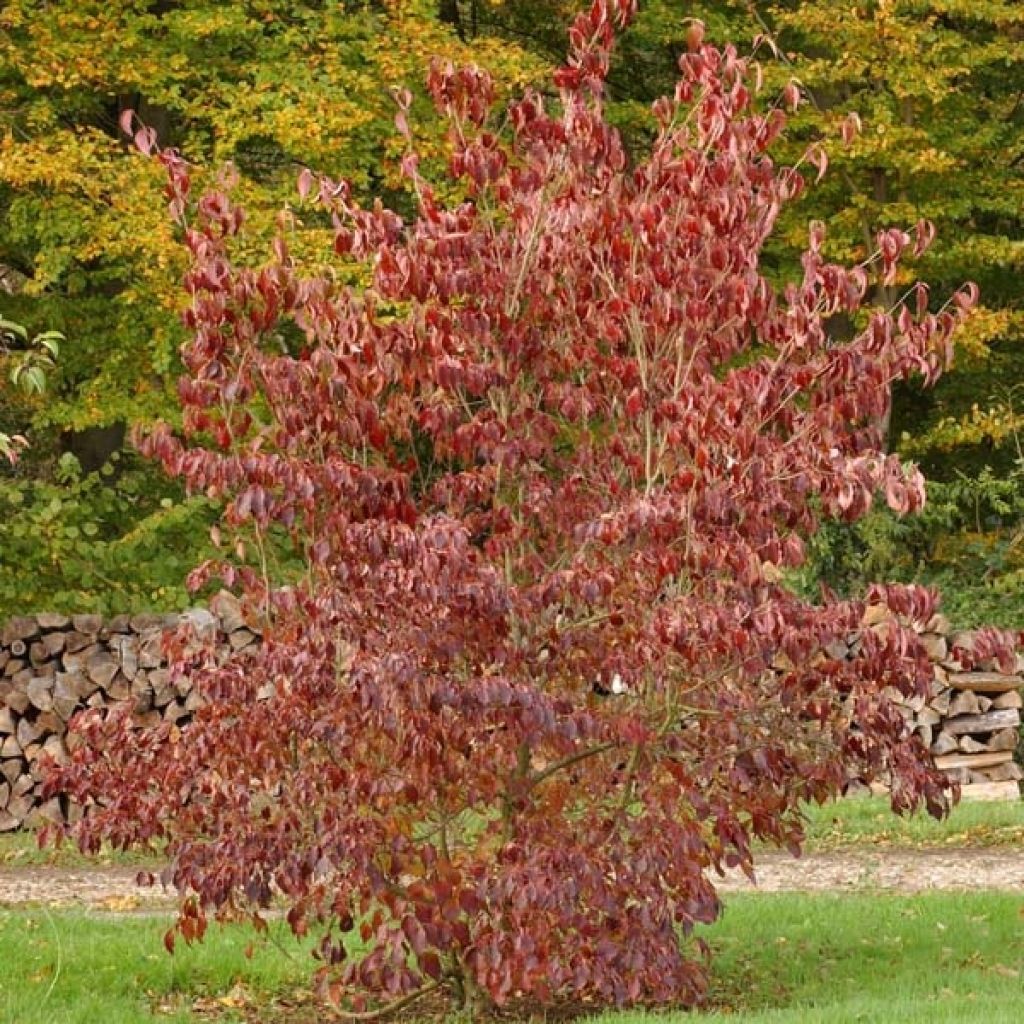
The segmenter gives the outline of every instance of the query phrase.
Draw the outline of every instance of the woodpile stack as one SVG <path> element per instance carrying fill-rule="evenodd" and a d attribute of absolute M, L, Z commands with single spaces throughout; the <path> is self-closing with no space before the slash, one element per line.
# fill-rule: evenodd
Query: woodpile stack
<path fill-rule="evenodd" d="M 238 600 L 222 592 L 205 608 L 170 616 L 151 615 L 119 616 L 105 621 L 98 616 L 46 614 L 11 619 L 0 627 L 0 832 L 74 816 L 75 810 L 63 797 L 42 800 L 44 763 L 48 757 L 62 763 L 68 756 L 67 722 L 82 708 L 108 709 L 122 701 L 131 701 L 133 718 L 141 729 L 166 721 L 184 724 L 200 702 L 184 682 L 174 683 L 164 661 L 163 636 L 185 619 L 205 640 L 213 639 L 225 658 L 259 643 L 259 634 L 244 621 Z M 894 689 L 888 694 L 935 757 L 935 764 L 963 786 L 965 797 L 1017 797 L 1023 772 L 1016 759 L 1024 698 L 1024 657 L 1020 657 L 1017 673 L 1003 673 L 993 664 L 970 665 L 961 660 L 973 645 L 970 633 L 952 633 L 944 617 L 936 615 L 919 634 L 934 665 L 935 686 L 931 695 L 906 698 Z M 870 607 L 865 616 L 863 629 L 886 629 L 890 614 L 887 609 Z M 843 652 L 852 653 L 859 641 L 855 635 Z"/>
<path fill-rule="evenodd" d="M 1021 710 L 1024 705 L 1024 657 L 1019 655 L 1016 672 L 1004 672 L 991 663 L 980 666 L 983 670 L 965 665 L 959 655 L 972 650 L 972 638 L 970 633 L 951 633 L 944 617 L 936 616 L 921 637 L 934 664 L 934 691 L 929 697 L 904 698 L 894 690 L 889 694 L 916 734 L 920 736 L 934 757 L 936 766 L 944 771 L 950 779 L 961 784 L 967 797 L 1017 797 L 1024 772 L 1015 757 L 1021 740 Z"/>
<path fill-rule="evenodd" d="M 107 709 L 123 701 L 132 701 L 135 722 L 144 729 L 165 721 L 184 723 L 200 703 L 184 683 L 175 684 L 164 662 L 163 638 L 166 631 L 181 624 L 183 615 L 118 616 L 105 621 L 97 615 L 41 614 L 14 618 L 0 626 L 0 832 L 75 816 L 64 798 L 42 799 L 44 763 L 49 757 L 61 764 L 68 758 L 67 722 L 76 711 L 86 708 Z M 217 643 L 227 652 L 241 651 L 259 641 L 257 635 L 244 624 L 236 600 L 223 593 L 212 601 L 210 611 L 197 609 L 184 616 L 201 636 L 215 629 Z"/>

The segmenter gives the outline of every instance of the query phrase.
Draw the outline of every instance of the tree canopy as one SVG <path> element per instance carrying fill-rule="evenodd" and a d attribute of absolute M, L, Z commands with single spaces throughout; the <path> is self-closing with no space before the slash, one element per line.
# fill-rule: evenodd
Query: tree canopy
<path fill-rule="evenodd" d="M 121 112 L 133 108 L 164 144 L 178 146 L 208 182 L 231 160 L 249 213 L 253 252 L 273 234 L 280 212 L 293 200 L 296 171 L 305 164 L 347 178 L 361 194 L 379 193 L 401 202 L 391 88 L 408 82 L 424 103 L 422 83 L 432 58 L 481 61 L 493 68 L 504 90 L 536 77 L 543 64 L 519 47 L 485 38 L 464 44 L 431 3 L 406 0 L 344 4 L 269 0 L 227 5 L 209 0 L 124 3 L 16 0 L 0 10 L 0 200 L 5 212 L 0 237 L 0 262 L 19 284 L 3 305 L 8 315 L 37 329 L 58 329 L 69 339 L 44 401 L 11 400 L 0 414 L 0 430 L 34 439 L 16 471 L 0 482 L 0 615 L 42 606 L 115 610 L 182 604 L 184 574 L 202 551 L 211 513 L 206 502 L 182 503 L 182 492 L 123 448 L 127 428 L 177 414 L 178 350 L 183 340 L 178 287 L 186 257 L 164 213 L 161 176 L 129 146 L 119 128 Z M 291 216 L 295 258 L 325 252 L 329 220 Z M 118 452 L 120 463 L 100 480 L 82 479 Z M 425 159 L 437 158 L 442 139 L 421 138 Z"/>

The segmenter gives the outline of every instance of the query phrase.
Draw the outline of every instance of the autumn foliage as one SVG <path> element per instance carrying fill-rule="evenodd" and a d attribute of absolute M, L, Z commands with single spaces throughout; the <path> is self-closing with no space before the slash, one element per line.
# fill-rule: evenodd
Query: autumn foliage
<path fill-rule="evenodd" d="M 282 235 L 264 267 L 237 265 L 231 250 L 244 218 L 224 191 L 193 199 L 183 158 L 163 150 L 171 204 L 191 256 L 183 430 L 156 429 L 144 446 L 191 489 L 228 499 L 221 540 L 232 556 L 194 574 L 196 587 L 222 577 L 266 631 L 259 654 L 223 662 L 179 640 L 177 666 L 209 699 L 191 726 L 132 734 L 129 719 L 81 725 L 91 742 L 60 781 L 94 806 L 76 833 L 85 848 L 169 839 L 174 860 L 168 876 L 187 898 L 177 929 L 188 940 L 202 936 L 208 916 L 260 915 L 280 893 L 295 933 L 317 932 L 324 997 L 348 1008 L 404 1002 L 440 987 L 467 1006 L 518 999 L 696 1003 L 704 991 L 703 961 L 690 933 L 720 913 L 713 878 L 725 866 L 752 871 L 754 837 L 797 850 L 802 838 L 798 803 L 835 795 L 850 771 L 895 773 L 894 804 L 942 810 L 943 786 L 881 690 L 924 691 L 931 668 L 909 628 L 868 629 L 852 661 L 827 654 L 860 626 L 862 604 L 798 599 L 784 583 L 823 518 L 859 518 L 878 495 L 901 513 L 921 506 L 922 477 L 879 449 L 892 380 L 919 375 L 932 382 L 948 362 L 952 332 L 975 296 L 966 289 L 936 313 L 921 287 L 891 312 L 872 314 L 850 341 L 829 337 L 829 318 L 860 308 L 869 268 L 828 265 L 820 254 L 824 228 L 812 224 L 801 278 L 778 291 L 759 270 L 759 256 L 782 207 L 805 187 L 801 168 L 776 166 L 768 151 L 785 126 L 783 109 L 756 99 L 756 72 L 730 48 L 712 48 L 694 24 L 674 95 L 655 103 L 658 131 L 644 160 L 631 163 L 601 109 L 615 26 L 631 16 L 631 0 L 599 0 L 575 22 L 555 104 L 531 92 L 505 110 L 492 110 L 492 84 L 481 70 L 435 66 L 428 88 L 450 127 L 451 177 L 466 198 L 446 206 L 420 173 L 411 140 L 403 168 L 418 204 L 409 220 L 381 205 L 357 206 L 346 184 L 305 172 L 299 191 L 333 219 L 337 251 L 371 269 L 372 285 L 356 291 L 333 276 L 299 278 Z M 871 262 L 891 274 L 903 252 L 929 241 L 926 224 L 880 233 Z M 871 595 L 908 621 L 930 618 L 935 596 L 917 587 L 878 588 Z M 270 558 L 289 539 L 303 568 L 275 581 Z M 399 94 L 398 130 L 409 139 L 405 95 Z"/>

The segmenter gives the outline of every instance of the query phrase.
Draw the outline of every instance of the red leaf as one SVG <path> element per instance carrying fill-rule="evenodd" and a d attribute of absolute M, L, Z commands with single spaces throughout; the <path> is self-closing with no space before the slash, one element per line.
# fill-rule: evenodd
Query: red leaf
<path fill-rule="evenodd" d="M 441 964 L 439 958 L 435 952 L 427 952 L 419 957 L 419 965 L 425 975 L 436 981 L 440 980 L 442 973 Z"/>

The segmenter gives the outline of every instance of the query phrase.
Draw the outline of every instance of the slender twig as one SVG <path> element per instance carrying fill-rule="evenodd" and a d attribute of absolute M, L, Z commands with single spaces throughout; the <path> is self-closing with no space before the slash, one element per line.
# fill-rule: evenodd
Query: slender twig
<path fill-rule="evenodd" d="M 618 741 L 611 741 L 580 751 L 561 760 L 534 774 L 530 780 L 531 786 L 536 786 L 558 772 L 575 764 L 613 749 L 620 745 Z"/>

